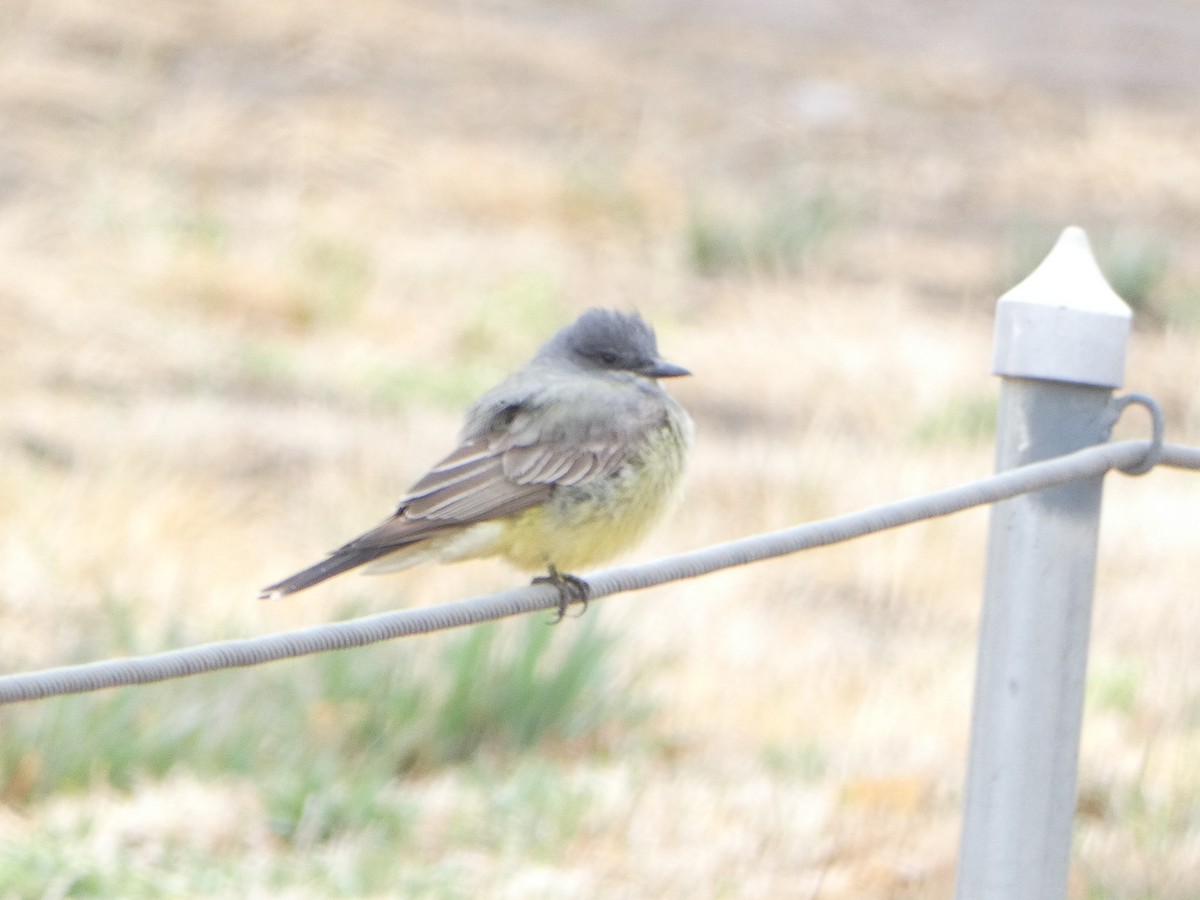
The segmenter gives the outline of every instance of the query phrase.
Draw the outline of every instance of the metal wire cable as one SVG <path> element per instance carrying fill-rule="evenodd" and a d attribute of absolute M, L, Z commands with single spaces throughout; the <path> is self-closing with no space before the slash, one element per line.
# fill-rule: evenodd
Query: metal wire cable
<path fill-rule="evenodd" d="M 1067 455 L 1013 469 L 955 487 L 849 514 L 736 540 L 651 562 L 596 572 L 587 578 L 591 599 L 670 582 L 830 544 L 1075 481 L 1099 477 L 1112 468 L 1136 471 L 1157 451 L 1162 453 L 1158 465 L 1200 470 L 1200 448 L 1154 442 L 1133 440 L 1093 446 Z M 503 618 L 558 606 L 560 597 L 554 586 L 539 584 L 429 607 L 391 612 L 270 635 L 205 644 L 156 654 L 0 676 L 0 704 L 165 680 L 221 669 L 256 665 L 281 659 L 347 648 Z"/>

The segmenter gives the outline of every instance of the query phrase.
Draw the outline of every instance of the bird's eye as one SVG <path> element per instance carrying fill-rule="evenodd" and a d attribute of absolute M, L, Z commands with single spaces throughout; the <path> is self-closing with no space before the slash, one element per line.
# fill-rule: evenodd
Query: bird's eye
<path fill-rule="evenodd" d="M 614 353 L 606 351 L 602 351 L 597 354 L 597 358 L 603 365 L 611 367 L 616 365 L 618 361 L 618 356 Z"/>

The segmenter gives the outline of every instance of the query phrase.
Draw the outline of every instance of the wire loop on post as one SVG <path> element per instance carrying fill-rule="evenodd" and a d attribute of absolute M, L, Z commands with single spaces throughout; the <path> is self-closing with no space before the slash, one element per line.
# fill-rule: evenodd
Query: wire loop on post
<path fill-rule="evenodd" d="M 1150 415 L 1152 424 L 1152 433 L 1147 451 L 1140 461 L 1132 465 L 1118 468 L 1124 475 L 1139 476 L 1147 473 L 1162 461 L 1165 424 L 1164 415 L 1158 403 L 1149 395 L 1134 392 L 1113 400 L 1114 423 L 1129 405 L 1139 405 L 1145 408 Z"/>

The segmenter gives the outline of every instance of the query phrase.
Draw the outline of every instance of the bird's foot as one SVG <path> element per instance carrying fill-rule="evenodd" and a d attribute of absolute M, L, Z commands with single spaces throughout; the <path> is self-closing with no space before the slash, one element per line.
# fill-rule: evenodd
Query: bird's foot
<path fill-rule="evenodd" d="M 583 615 L 587 608 L 590 592 L 590 588 L 586 581 L 577 576 L 567 573 L 559 573 L 555 566 L 551 565 L 549 569 L 549 574 L 544 576 L 538 576 L 533 579 L 533 584 L 551 584 L 556 588 L 559 594 L 559 604 L 557 608 L 557 615 L 551 624 L 556 624 L 562 621 L 570 605 L 577 602 L 583 604 L 579 616 Z"/>

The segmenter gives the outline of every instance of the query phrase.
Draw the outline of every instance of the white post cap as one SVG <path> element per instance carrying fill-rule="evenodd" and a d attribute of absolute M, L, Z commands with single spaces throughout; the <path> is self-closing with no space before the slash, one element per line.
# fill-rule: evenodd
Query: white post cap
<path fill-rule="evenodd" d="M 999 376 L 1032 378 L 1114 388 L 1122 386 L 1131 316 L 1130 307 L 1117 295 L 1105 279 L 1093 255 L 1085 231 L 1073 226 L 1066 228 L 1046 258 L 1031 274 L 1001 297 L 997 305 L 994 344 L 993 372 Z"/>

